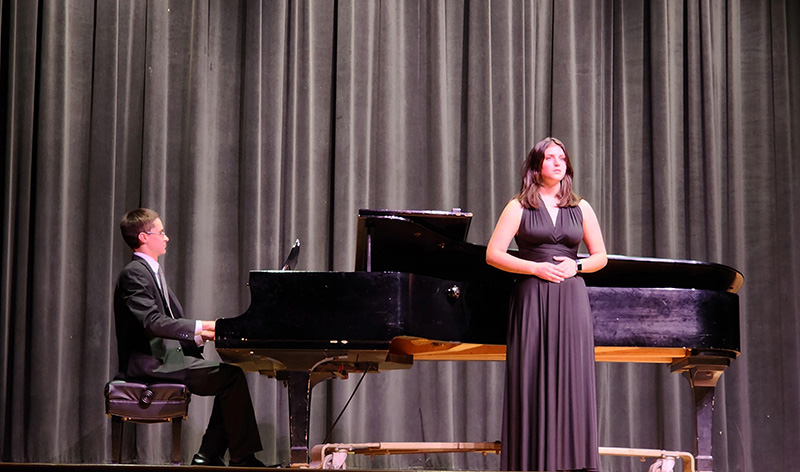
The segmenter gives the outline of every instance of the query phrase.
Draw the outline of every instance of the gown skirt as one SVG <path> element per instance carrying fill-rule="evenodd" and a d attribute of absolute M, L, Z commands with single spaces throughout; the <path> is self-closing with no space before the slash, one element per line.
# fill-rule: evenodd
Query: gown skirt
<path fill-rule="evenodd" d="M 501 469 L 507 470 L 550 471 L 576 470 L 599 471 L 593 321 L 585 282 L 579 275 L 555 284 L 533 276 L 519 276 L 511 295 L 507 344 L 506 381 Z M 582 233 L 582 217 L 579 207 L 561 208 L 555 226 L 545 210 L 525 210 L 517 238 L 521 257 L 541 261 L 551 261 L 554 255 L 576 256 Z"/>

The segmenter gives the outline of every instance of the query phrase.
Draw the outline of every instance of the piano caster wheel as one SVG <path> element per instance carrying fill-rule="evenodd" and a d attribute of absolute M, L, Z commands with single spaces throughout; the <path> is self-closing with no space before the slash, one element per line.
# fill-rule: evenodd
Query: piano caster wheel
<path fill-rule="evenodd" d="M 451 300 L 455 300 L 459 298 L 461 294 L 460 289 L 457 285 L 453 285 L 453 286 L 447 289 L 447 292 L 448 296 Z"/>

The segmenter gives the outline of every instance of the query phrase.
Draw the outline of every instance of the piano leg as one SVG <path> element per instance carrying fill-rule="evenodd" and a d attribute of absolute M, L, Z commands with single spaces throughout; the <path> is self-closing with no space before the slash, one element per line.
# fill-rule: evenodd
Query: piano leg
<path fill-rule="evenodd" d="M 713 472 L 712 440 L 713 436 L 713 418 L 715 391 L 715 387 L 694 386 L 692 389 L 693 395 L 696 419 L 696 462 L 698 472 Z"/>
<path fill-rule="evenodd" d="M 288 389 L 290 432 L 290 464 L 308 464 L 308 457 L 309 424 L 311 391 L 312 387 L 310 371 L 289 371 L 286 381 Z"/>
<path fill-rule="evenodd" d="M 682 372 L 690 382 L 693 397 L 696 422 L 695 424 L 696 440 L 695 455 L 698 472 L 713 472 L 713 457 L 712 453 L 713 439 L 713 416 L 715 396 L 715 388 L 720 376 L 730 364 L 733 358 L 730 354 L 722 354 L 714 352 L 695 352 L 691 355 L 676 362 L 670 367 L 673 372 Z"/>

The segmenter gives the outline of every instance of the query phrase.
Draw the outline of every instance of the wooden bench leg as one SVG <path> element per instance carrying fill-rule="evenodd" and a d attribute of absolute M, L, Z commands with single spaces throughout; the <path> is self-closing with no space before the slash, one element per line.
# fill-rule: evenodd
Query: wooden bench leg
<path fill-rule="evenodd" d="M 181 465 L 181 436 L 182 418 L 175 418 L 171 421 L 172 423 L 172 463 L 175 465 Z"/>

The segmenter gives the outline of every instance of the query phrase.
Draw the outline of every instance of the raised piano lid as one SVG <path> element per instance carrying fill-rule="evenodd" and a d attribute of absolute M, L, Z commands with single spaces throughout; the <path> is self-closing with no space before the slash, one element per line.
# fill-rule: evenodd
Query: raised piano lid
<path fill-rule="evenodd" d="M 358 214 L 359 218 L 370 218 L 374 217 L 389 218 L 395 217 L 411 221 L 426 227 L 450 239 L 461 241 L 465 241 L 468 231 L 472 216 L 472 213 L 459 211 L 461 209 L 455 209 L 451 211 L 429 210 L 400 210 L 378 209 L 360 209 Z"/>
<path fill-rule="evenodd" d="M 359 210 L 355 271 L 395 271 L 422 274 L 452 280 L 467 280 L 486 277 L 503 279 L 515 277 L 487 265 L 485 261 L 486 247 L 465 242 L 467 232 L 472 214 L 461 212 L 402 210 L 363 210 Z M 738 271 L 723 264 L 686 260 L 649 258 L 609 255 L 607 266 L 599 272 L 582 274 L 588 286 L 607 287 L 650 287 L 724 290 L 735 293 L 742 285 L 744 276 Z"/>

